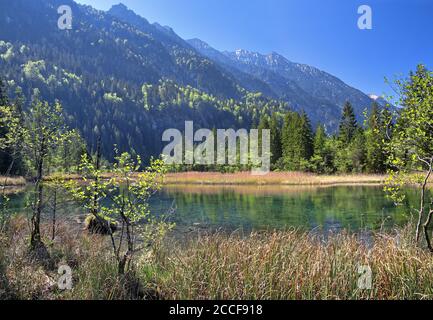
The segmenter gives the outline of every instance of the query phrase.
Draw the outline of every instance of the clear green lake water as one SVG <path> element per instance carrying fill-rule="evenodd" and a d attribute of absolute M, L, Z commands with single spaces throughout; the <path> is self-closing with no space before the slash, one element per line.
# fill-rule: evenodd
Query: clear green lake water
<path fill-rule="evenodd" d="M 199 225 L 215 228 L 254 230 L 279 229 L 294 227 L 310 230 L 315 229 L 338 231 L 345 229 L 351 231 L 387 229 L 404 225 L 410 219 L 411 205 L 416 205 L 418 199 L 415 191 L 410 189 L 406 190 L 407 199 L 403 205 L 397 207 L 387 198 L 380 186 L 338 186 L 317 188 L 313 187 L 268 187 L 246 186 L 227 187 L 185 186 L 173 186 L 165 189 L 151 200 L 151 211 L 157 214 L 166 214 L 170 211 L 170 219 L 181 225 Z M 25 211 L 25 206 L 31 195 L 29 191 L 11 195 L 11 204 L 13 211 Z M 74 205 L 66 203 L 61 206 L 60 214 L 71 216 L 84 213 Z"/>

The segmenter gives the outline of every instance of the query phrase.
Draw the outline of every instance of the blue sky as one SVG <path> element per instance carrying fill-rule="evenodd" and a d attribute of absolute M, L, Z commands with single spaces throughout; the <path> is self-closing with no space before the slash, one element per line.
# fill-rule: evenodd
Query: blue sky
<path fill-rule="evenodd" d="M 403 75 L 414 69 L 419 62 L 433 68 L 433 1 L 429 0 L 245 0 L 122 0 L 125 5 L 150 21 L 170 26 L 183 38 L 200 38 L 219 50 L 234 50 L 239 48 L 266 53 L 274 51 L 282 54 L 291 61 L 309 64 L 335 75 L 347 83 L 365 92 L 378 94 L 391 93 L 390 86 L 384 83 L 384 76 L 392 79 Z M 359 30 L 357 26 L 359 5 L 368 5 L 372 8 L 373 18 L 373 30 Z M 79 0 L 77 2 L 91 5 L 104 11 L 121 0 Z"/>

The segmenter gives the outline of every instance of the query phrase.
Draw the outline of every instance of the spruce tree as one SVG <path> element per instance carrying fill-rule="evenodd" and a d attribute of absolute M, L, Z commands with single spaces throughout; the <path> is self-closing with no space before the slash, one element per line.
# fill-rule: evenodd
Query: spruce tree
<path fill-rule="evenodd" d="M 271 117 L 270 121 L 271 139 L 271 164 L 275 165 L 279 161 L 282 156 L 281 134 L 281 130 L 279 120 L 276 114 L 274 113 Z"/>
<path fill-rule="evenodd" d="M 288 112 L 285 117 L 282 135 L 283 153 L 283 157 L 285 169 L 290 170 L 299 170 L 304 168 L 306 163 L 313 156 L 313 142 L 312 131 L 310 121 L 305 113 L 301 115 L 295 112 Z"/>
<path fill-rule="evenodd" d="M 342 117 L 339 128 L 339 139 L 342 143 L 345 147 L 346 146 L 353 141 L 352 140 L 358 128 L 358 126 L 355 114 L 352 106 L 350 102 L 346 102 L 344 106 L 343 111 Z"/>
<path fill-rule="evenodd" d="M 318 127 L 317 127 L 314 139 L 314 155 L 318 155 L 323 156 L 323 155 L 325 151 L 325 145 L 327 136 L 326 135 L 325 129 L 323 125 L 318 125 Z"/>
<path fill-rule="evenodd" d="M 312 171 L 320 174 L 325 173 L 334 173 L 333 157 L 333 153 L 330 144 L 332 145 L 332 140 L 331 142 L 326 133 L 325 127 L 322 125 L 318 125 L 314 137 L 314 154 L 310 161 L 310 168 Z"/>
<path fill-rule="evenodd" d="M 301 116 L 300 139 L 301 139 L 300 144 L 300 156 L 302 160 L 310 160 L 313 155 L 314 151 L 313 133 L 310 120 L 305 112 L 303 112 Z"/>
<path fill-rule="evenodd" d="M 298 132 L 300 123 L 299 119 L 299 115 L 295 112 L 289 112 L 285 115 L 282 135 L 283 155 L 284 166 L 286 170 L 296 170 L 296 164 L 298 161 L 296 158 L 296 152 L 297 146 L 299 142 Z"/>
<path fill-rule="evenodd" d="M 365 140 L 366 154 L 366 162 L 367 170 L 372 173 L 381 173 L 385 172 L 386 168 L 385 164 L 386 160 L 385 149 L 385 134 L 384 123 L 382 123 L 382 113 L 378 104 L 375 101 L 372 106 L 371 112 L 366 122 Z"/>
<path fill-rule="evenodd" d="M 270 128 L 270 124 L 268 115 L 262 115 L 260 118 L 259 124 L 257 128 L 259 131 L 259 146 L 263 145 L 262 144 L 262 130 L 269 130 Z"/>
<path fill-rule="evenodd" d="M 362 128 L 358 128 L 355 133 L 349 149 L 350 151 L 350 156 L 352 164 L 352 172 L 360 173 L 364 172 L 366 164 L 366 148 L 365 144 L 366 144 L 364 131 Z"/>

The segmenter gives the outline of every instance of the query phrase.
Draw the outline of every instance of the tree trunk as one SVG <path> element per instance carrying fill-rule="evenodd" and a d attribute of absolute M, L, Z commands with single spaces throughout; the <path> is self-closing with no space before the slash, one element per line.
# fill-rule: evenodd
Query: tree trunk
<path fill-rule="evenodd" d="M 430 236 L 428 230 L 429 227 L 431 223 L 433 216 L 433 210 L 430 210 L 426 221 L 423 227 L 424 227 L 424 232 L 427 244 L 429 250 L 433 253 L 433 248 L 431 242 Z"/>
<path fill-rule="evenodd" d="M 41 239 L 40 226 L 41 217 L 43 201 L 43 158 L 41 157 L 38 162 L 37 171 L 37 175 L 35 189 L 36 194 L 35 199 L 35 204 L 33 210 L 32 222 L 31 245 L 31 249 L 34 250 L 42 246 L 43 244 Z"/>
<path fill-rule="evenodd" d="M 433 158 L 429 163 L 429 170 L 424 180 L 422 187 L 421 193 L 421 197 L 418 222 L 416 229 L 416 242 L 418 245 L 420 238 L 420 234 L 422 223 L 422 219 L 424 214 L 425 208 L 425 204 L 426 188 L 430 177 L 433 172 Z M 425 232 L 425 227 L 424 230 Z"/>
<path fill-rule="evenodd" d="M 57 201 L 57 190 L 54 190 L 53 208 L 52 217 L 52 239 L 54 242 L 56 230 L 56 219 Z"/>
<path fill-rule="evenodd" d="M 128 258 L 126 253 L 119 262 L 118 267 L 118 275 L 125 275 L 125 271 Z"/>
<path fill-rule="evenodd" d="M 121 260 L 120 258 L 118 270 L 119 275 L 124 275 L 127 270 L 128 268 L 129 270 L 129 263 L 133 254 L 134 250 L 134 244 L 131 233 L 131 226 L 130 222 L 128 218 L 122 214 L 122 218 L 124 222 L 126 227 L 127 249 L 126 253 L 123 256 Z"/>

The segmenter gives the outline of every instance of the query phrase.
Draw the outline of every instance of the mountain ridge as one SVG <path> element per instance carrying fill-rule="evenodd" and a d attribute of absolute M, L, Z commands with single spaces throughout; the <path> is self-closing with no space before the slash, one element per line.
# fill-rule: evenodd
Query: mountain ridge
<path fill-rule="evenodd" d="M 373 100 L 367 95 L 361 91 L 348 85 L 340 79 L 328 73 L 310 65 L 292 62 L 279 53 L 275 52 L 264 54 L 243 49 L 239 49 L 233 52 L 226 51 L 220 52 L 205 42 L 199 39 L 193 39 L 188 42 L 203 54 L 218 61 L 224 65 L 229 65 L 238 69 L 248 74 L 253 75 L 264 80 L 268 84 L 277 92 L 278 98 L 284 99 L 290 103 L 297 109 L 302 108 L 292 97 L 286 97 L 280 88 L 275 83 L 280 84 L 284 82 L 280 77 L 295 85 L 312 96 L 315 100 L 310 101 L 317 103 L 325 108 L 331 105 L 337 106 L 340 112 L 345 102 L 348 101 L 352 103 L 359 120 L 365 108 L 369 108 Z"/>
<path fill-rule="evenodd" d="M 326 125 L 330 133 L 335 132 L 341 115 L 341 105 L 308 91 L 308 86 L 289 74 L 291 64 L 283 57 L 275 53 L 266 60 L 259 56 L 260 64 L 243 62 L 227 53 L 222 53 L 199 41 L 187 41 L 178 36 L 173 29 L 150 22 L 122 4 L 116 5 L 106 12 L 68 0 L 16 0 L 12 2 L 0 1 L 0 75 L 6 79 L 13 92 L 16 87 L 21 87 L 25 96 L 29 102 L 35 88 L 39 89 L 41 97 L 49 101 L 59 100 L 63 104 L 68 125 L 81 131 L 87 141 L 93 143 L 97 135 L 103 135 L 105 154 L 110 152 L 110 144 L 114 144 L 141 154 L 154 155 L 161 151 L 161 133 L 168 128 L 182 128 L 186 120 L 195 122 L 197 127 L 214 128 L 231 128 L 250 127 L 257 123 L 261 114 L 275 112 L 283 114 L 288 110 L 304 111 L 310 116 L 314 126 L 320 122 Z M 57 25 L 59 5 L 70 5 L 74 15 L 72 30 L 58 30 Z M 362 117 L 359 106 L 356 113 Z M 297 70 L 299 75 L 305 75 L 301 70 Z"/>
<path fill-rule="evenodd" d="M 337 127 L 337 121 L 344 104 L 347 101 L 351 102 L 360 121 L 364 111 L 370 107 L 373 101 L 368 95 L 359 90 L 348 85 L 336 76 L 312 66 L 305 64 L 292 62 L 282 55 L 274 51 L 266 54 L 240 49 L 233 52 L 224 51 L 220 52 L 204 41 L 198 38 L 186 40 L 181 39 L 172 28 L 164 27 L 169 29 L 171 34 L 184 44 L 188 44 L 198 52 L 232 75 L 233 78 L 249 91 L 261 91 L 268 97 L 281 99 L 289 103 L 292 108 L 298 111 L 304 111 L 311 115 L 314 123 L 325 113 L 324 121 L 333 132 Z M 121 4 L 114 6 L 106 12 L 117 17 L 123 16 L 123 20 L 133 24 L 138 17 L 147 20 Z M 133 19 L 128 19 L 125 12 L 131 12 L 135 15 Z M 113 13 L 118 6 L 123 9 L 124 13 Z"/>

